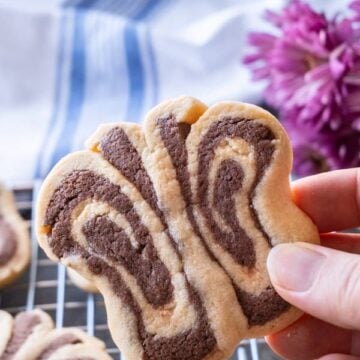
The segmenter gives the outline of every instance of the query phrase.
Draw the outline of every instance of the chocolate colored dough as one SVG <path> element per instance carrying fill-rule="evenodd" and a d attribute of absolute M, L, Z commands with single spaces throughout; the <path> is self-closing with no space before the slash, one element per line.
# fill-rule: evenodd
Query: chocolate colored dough
<path fill-rule="evenodd" d="M 136 213 L 130 201 L 117 185 L 112 184 L 106 179 L 88 170 L 81 170 L 70 173 L 63 181 L 61 185 L 54 193 L 47 210 L 45 222 L 53 228 L 49 240 L 54 252 L 59 258 L 74 253 L 80 254 L 86 259 L 89 270 L 97 275 L 105 276 L 112 286 L 114 292 L 129 308 L 136 317 L 137 321 L 138 333 L 145 350 L 144 360 L 155 360 L 164 359 L 183 360 L 188 359 L 201 360 L 215 348 L 216 341 L 209 324 L 206 313 L 199 296 L 193 288 L 188 285 L 190 296 L 198 315 L 197 321 L 193 328 L 181 334 L 171 337 L 161 337 L 148 333 L 145 328 L 141 315 L 141 310 L 118 272 L 111 267 L 97 255 L 106 255 L 108 259 L 114 262 L 119 261 L 136 279 L 149 303 L 157 308 L 168 303 L 173 299 L 173 288 L 168 270 L 160 260 L 154 247 L 152 238 Z M 102 216 L 98 216 L 86 223 L 83 230 L 89 244 L 87 251 L 72 239 L 71 230 L 71 212 L 81 202 L 89 198 L 107 203 L 125 216 L 127 220 L 131 225 L 135 238 L 140 245 L 138 249 L 132 248 L 124 232 L 107 218 Z"/>
<path fill-rule="evenodd" d="M 161 221 L 165 228 L 165 232 L 170 239 L 172 245 L 178 256 L 180 256 L 177 244 L 168 230 L 164 215 L 158 205 L 157 198 L 153 184 L 143 165 L 141 157 L 131 142 L 123 129 L 119 128 L 113 128 L 101 139 L 100 146 L 101 155 L 114 166 L 118 170 L 134 185 L 157 215 Z"/>
<path fill-rule="evenodd" d="M 199 145 L 199 161 L 197 182 L 199 190 L 197 196 L 197 201 L 199 201 L 204 214 L 208 221 L 220 244 L 224 241 L 229 242 L 217 228 L 213 226 L 213 219 L 211 219 L 211 208 L 207 202 L 208 178 L 211 163 L 215 155 L 215 149 L 222 140 L 226 138 L 236 138 L 243 139 L 254 148 L 255 152 L 256 173 L 254 182 L 248 196 L 250 207 L 250 212 L 254 222 L 265 238 L 271 248 L 271 241 L 269 236 L 264 229 L 252 204 L 256 189 L 264 174 L 271 162 L 274 150 L 273 141 L 274 137 L 270 129 L 259 123 L 240 118 L 230 118 L 226 117 L 212 126 L 203 137 Z M 245 233 L 241 234 L 239 233 L 236 237 L 236 241 L 244 241 L 248 243 L 248 248 L 243 254 L 239 253 L 235 247 L 230 252 L 239 263 L 250 267 L 254 265 L 255 259 L 253 253 L 249 258 L 250 252 L 254 252 L 253 245 L 249 245 L 248 240 L 252 243 Z M 227 181 L 226 177 L 228 174 L 224 173 L 223 177 L 218 179 L 218 183 Z"/>
<path fill-rule="evenodd" d="M 203 137 L 199 145 L 198 156 L 198 172 L 197 177 L 198 191 L 195 195 L 195 203 L 200 205 L 200 208 L 215 239 L 239 264 L 250 268 L 254 267 L 256 259 L 253 242 L 240 225 L 235 215 L 235 206 L 233 194 L 241 189 L 244 174 L 239 164 L 233 160 L 223 160 L 216 176 L 214 190 L 215 208 L 230 228 L 232 232 L 224 232 L 217 224 L 212 215 L 213 210 L 208 201 L 209 175 L 210 167 L 215 155 L 215 149 L 224 138 L 238 138 L 243 139 L 255 148 L 257 166 L 255 179 L 248 197 L 250 205 L 255 195 L 256 187 L 261 180 L 267 168 L 270 164 L 274 150 L 272 142 L 274 137 L 271 131 L 262 124 L 240 118 L 224 118 L 212 125 Z M 197 236 L 201 238 L 212 258 L 216 260 L 210 249 L 206 244 L 200 232 L 193 212 L 192 197 L 190 182 L 190 175 L 188 171 L 188 158 L 184 138 L 179 130 L 179 126 L 174 115 L 163 118 L 158 118 L 158 123 L 162 139 L 172 160 L 181 189 L 183 198 L 187 205 L 187 214 Z M 275 318 L 288 309 L 290 305 L 281 298 L 271 286 L 257 296 L 246 292 L 233 284 L 235 292 L 248 321 L 249 326 L 262 325 Z M 252 204 L 249 210 L 254 222 L 271 247 L 270 237 L 265 231 Z M 261 310 L 258 305 L 262 304 Z"/>
<path fill-rule="evenodd" d="M 242 307 L 244 313 L 248 320 L 250 326 L 254 325 L 263 324 L 273 319 L 287 310 L 290 306 L 287 302 L 282 299 L 276 292 L 272 286 L 269 286 L 258 295 L 254 295 L 245 291 L 238 287 L 234 285 L 235 290 L 237 298 Z"/>
<path fill-rule="evenodd" d="M 146 227 L 142 223 L 129 198 L 122 192 L 120 187 L 110 182 L 106 178 L 96 175 L 90 171 L 75 171 L 66 177 L 61 186 L 54 194 L 47 212 L 46 223 L 53 227 L 50 243 L 55 254 L 61 258 L 66 253 L 72 253 L 79 245 L 71 239 L 71 212 L 79 203 L 87 199 L 92 199 L 107 203 L 124 216 L 132 228 L 133 234 L 139 245 L 136 249 L 131 244 L 124 230 L 118 228 L 115 224 L 103 217 L 96 217 L 86 224 L 83 230 L 88 239 L 89 245 L 89 253 L 94 255 L 98 253 L 105 255 L 115 263 L 118 262 L 128 270 L 136 279 L 149 303 L 155 306 L 165 305 L 173 299 L 173 288 L 168 270 L 161 261 L 155 249 L 151 235 Z"/>
<path fill-rule="evenodd" d="M 200 296 L 190 283 L 187 285 L 191 300 L 197 312 L 197 320 L 192 329 L 172 337 L 159 337 L 147 332 L 144 325 L 140 308 L 129 289 L 121 277 L 102 257 L 114 264 L 119 263 L 134 277 L 148 302 L 158 308 L 170 303 L 173 299 L 173 289 L 169 272 L 159 257 L 150 233 L 141 220 L 129 198 L 122 192 L 120 187 L 89 170 L 75 170 L 66 176 L 53 194 L 47 209 L 44 226 L 50 226 L 49 243 L 55 255 L 60 258 L 76 254 L 84 258 L 90 271 L 97 275 L 106 277 L 111 285 L 115 294 L 125 303 L 136 318 L 138 334 L 144 349 L 144 359 L 199 360 L 216 350 L 216 340 L 212 331 Z M 185 203 L 187 215 L 196 235 L 201 239 L 211 258 L 215 259 L 202 236 L 193 209 L 193 200 L 198 205 L 217 242 L 240 264 L 251 268 L 255 266 L 256 257 L 253 241 L 239 223 L 235 215 L 235 207 L 233 195 L 241 189 L 244 175 L 240 165 L 235 160 L 224 160 L 216 173 L 214 196 L 216 203 L 215 209 L 225 220 L 231 231 L 225 232 L 218 227 L 212 215 L 213 210 L 207 200 L 209 171 L 216 147 L 223 138 L 242 138 L 255 148 L 256 156 L 256 178 L 248 196 L 250 205 L 256 194 L 256 189 L 272 159 L 274 148 L 273 144 L 274 136 L 270 130 L 259 123 L 238 118 L 225 118 L 220 120 L 210 128 L 204 136 L 199 147 L 199 171 L 197 175 L 198 189 L 197 194 L 192 194 L 188 169 L 188 157 L 185 143 L 190 127 L 178 125 L 174 114 L 164 118 L 159 118 L 157 122 L 162 140 L 172 161 Z M 162 221 L 168 234 L 165 217 L 161 211 L 152 182 L 142 162 L 141 158 L 123 130 L 115 127 L 102 140 L 100 148 L 103 156 L 127 178 L 135 186 Z M 71 228 L 72 224 L 71 214 L 77 205 L 88 199 L 107 203 L 125 217 L 130 225 L 138 246 L 133 248 L 126 233 L 106 216 L 96 216 L 85 223 L 82 230 L 88 242 L 88 247 L 84 248 L 72 238 Z M 275 318 L 290 306 L 276 294 L 273 288 L 269 287 L 258 295 L 250 294 L 234 285 L 234 290 L 250 326 L 262 325 Z M 271 241 L 261 224 L 255 209 L 251 204 L 250 209 L 252 218 L 271 248 Z"/>
<path fill-rule="evenodd" d="M 16 235 L 10 225 L 0 213 L 0 266 L 5 265 L 14 255 L 16 251 L 17 247 Z"/>
<path fill-rule="evenodd" d="M 151 207 L 161 219 L 164 219 L 162 213 L 157 204 L 157 197 L 152 182 L 143 165 L 142 160 L 136 149 L 132 144 L 123 129 L 119 128 L 114 128 L 105 135 L 100 144 L 101 153 L 106 160 L 107 160 L 127 178 L 138 190 Z"/>
<path fill-rule="evenodd" d="M 88 221 L 84 226 L 83 231 L 87 238 L 90 247 L 94 253 L 104 256 L 115 263 L 119 260 L 137 280 L 147 298 L 153 305 L 158 306 L 163 305 L 171 301 L 173 288 L 171 282 L 170 276 L 167 269 L 159 258 L 149 234 L 143 225 L 138 221 L 132 223 L 134 229 L 139 228 L 135 238 L 142 240 L 138 248 L 134 248 L 124 230 L 120 228 L 105 216 L 97 216 Z"/>
<path fill-rule="evenodd" d="M 31 334 L 35 326 L 40 323 L 39 317 L 35 314 L 20 313 L 15 317 L 15 321 L 12 334 L 4 353 L 0 358 L 0 360 L 11 360 L 16 352 L 19 350 L 22 345 L 27 339 Z"/>

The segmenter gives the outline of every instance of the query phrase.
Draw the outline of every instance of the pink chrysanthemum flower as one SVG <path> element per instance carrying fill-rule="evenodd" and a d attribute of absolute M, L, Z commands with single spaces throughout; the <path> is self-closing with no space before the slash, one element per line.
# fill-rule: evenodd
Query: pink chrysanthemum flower
<path fill-rule="evenodd" d="M 322 14 L 316 12 L 300 0 L 294 0 L 278 14 L 273 12 L 267 12 L 266 17 L 277 29 L 277 34 L 253 33 L 249 34 L 249 41 L 255 52 L 245 57 L 244 62 L 250 65 L 255 80 L 266 80 L 268 84 L 264 93 L 266 101 L 278 110 L 283 123 L 289 132 L 294 148 L 294 170 L 297 175 L 302 176 L 326 170 L 360 166 L 360 0 L 353 1 L 350 7 L 356 13 L 350 17 L 342 17 L 338 15 L 332 19 L 328 19 Z"/>

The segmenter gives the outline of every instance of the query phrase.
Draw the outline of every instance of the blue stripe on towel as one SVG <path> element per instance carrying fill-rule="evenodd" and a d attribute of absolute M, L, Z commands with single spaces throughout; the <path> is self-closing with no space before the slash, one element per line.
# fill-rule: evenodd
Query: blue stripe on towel
<path fill-rule="evenodd" d="M 51 164 L 52 166 L 70 151 L 74 133 L 80 118 L 85 96 L 86 64 L 86 49 L 85 26 L 86 13 L 88 9 L 96 3 L 96 0 L 90 0 L 86 1 L 83 1 L 77 4 L 74 10 L 74 22 L 73 47 L 71 63 L 69 92 L 66 113 L 66 119 L 58 139 L 52 159 Z"/>
<path fill-rule="evenodd" d="M 150 12 L 162 1 L 159 0 L 148 0 L 140 10 L 139 12 L 134 15 L 132 20 L 127 23 L 124 30 L 124 34 L 129 83 L 129 97 L 126 115 L 126 120 L 131 121 L 140 122 L 143 109 L 144 99 L 144 67 L 142 62 L 139 41 L 136 26 L 136 22 L 147 17 Z"/>
<path fill-rule="evenodd" d="M 126 55 L 129 83 L 129 98 L 126 115 L 126 121 L 139 121 L 142 111 L 144 96 L 144 70 L 141 58 L 140 47 L 135 24 L 130 20 L 125 26 L 124 35 Z"/>
<path fill-rule="evenodd" d="M 53 112 L 40 149 L 35 168 L 34 177 L 41 178 L 45 176 L 50 169 L 58 160 L 69 152 L 74 131 L 78 122 L 84 98 L 85 82 L 85 43 L 84 28 L 85 10 L 93 6 L 96 0 L 82 0 L 74 6 L 69 3 L 63 3 L 59 35 L 59 44 L 56 65 L 55 86 Z M 63 65 L 65 61 L 65 40 L 66 28 L 69 19 L 67 9 L 74 9 L 74 22 L 73 39 L 71 61 L 71 69 L 69 81 L 69 92 L 68 99 L 65 111 L 65 120 L 59 136 L 56 142 L 54 152 L 49 163 L 50 168 L 46 167 L 45 163 L 49 149 L 47 145 L 50 136 L 54 130 L 59 116 L 62 88 L 63 83 L 61 80 Z"/>
<path fill-rule="evenodd" d="M 57 57 L 56 61 L 55 84 L 53 106 L 53 111 L 44 137 L 41 144 L 37 158 L 35 167 L 34 178 L 37 179 L 42 178 L 44 175 L 42 166 L 46 156 L 47 145 L 50 135 L 54 130 L 56 122 L 57 117 L 59 112 L 61 88 L 61 80 L 62 68 L 64 61 L 65 37 L 66 18 L 66 14 L 62 13 L 60 23 L 58 46 Z"/>
<path fill-rule="evenodd" d="M 55 164 L 58 160 L 69 152 L 72 139 L 77 123 L 79 119 L 84 99 L 85 81 L 85 48 L 84 25 L 84 15 L 82 10 L 75 10 L 74 20 L 73 50 L 72 55 L 70 75 L 70 88 L 66 112 L 66 117 L 64 125 L 58 139 L 51 163 Z"/>
<path fill-rule="evenodd" d="M 97 0 L 84 0 L 76 3 L 73 7 L 71 3 L 65 4 L 64 8 L 74 10 L 74 24 L 72 49 L 70 69 L 68 98 L 65 107 L 65 119 L 56 142 L 54 149 L 49 166 L 51 167 L 70 151 L 74 135 L 80 119 L 85 97 L 86 71 L 86 50 L 85 23 L 87 11 L 91 8 L 96 7 Z M 160 1 L 156 0 L 154 1 L 150 0 L 129 20 L 124 29 L 124 37 L 126 53 L 126 58 L 129 82 L 129 100 L 127 105 L 126 120 L 139 121 L 143 110 L 145 85 L 145 77 L 136 25 L 136 21 L 140 20 L 147 16 L 151 11 Z M 61 93 L 61 68 L 64 61 L 64 23 L 67 14 L 63 12 L 62 26 L 60 31 L 60 35 L 56 77 L 56 87 L 54 97 L 54 107 L 52 116 L 41 151 L 46 155 L 46 143 L 50 135 L 54 130 L 59 113 Z M 50 169 L 44 167 L 44 160 L 49 157 L 43 155 L 38 158 L 35 171 L 35 177 L 40 177 L 45 176 Z M 154 55 L 151 51 L 149 54 L 151 58 L 153 76 L 157 79 L 156 70 L 154 59 Z M 157 80 L 153 83 L 157 91 Z"/>
<path fill-rule="evenodd" d="M 158 80 L 158 71 L 156 59 L 152 41 L 150 29 L 149 29 L 146 34 L 146 39 L 148 51 L 149 61 L 150 59 L 150 67 L 152 75 L 152 84 L 153 88 L 152 99 L 152 106 L 154 106 L 158 103 L 159 99 L 158 91 L 159 87 Z"/>

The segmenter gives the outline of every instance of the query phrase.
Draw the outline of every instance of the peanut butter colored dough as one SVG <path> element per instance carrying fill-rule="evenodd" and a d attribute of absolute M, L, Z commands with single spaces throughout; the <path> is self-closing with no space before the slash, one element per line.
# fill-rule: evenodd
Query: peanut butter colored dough
<path fill-rule="evenodd" d="M 54 329 L 54 324 L 50 316 L 46 313 L 40 310 L 27 311 L 19 313 L 14 318 L 5 311 L 0 310 L 0 328 L 2 332 L 0 344 L 0 360 L 58 360 L 62 359 L 70 360 L 74 359 L 101 360 L 110 360 L 111 358 L 107 353 L 103 342 L 96 338 L 88 335 L 82 330 L 75 328 L 66 328 Z"/>
<path fill-rule="evenodd" d="M 16 280 L 25 270 L 30 260 L 30 244 L 29 230 L 25 222 L 21 217 L 16 208 L 15 200 L 13 194 L 0 184 L 0 289 Z"/>
<path fill-rule="evenodd" d="M 266 259 L 270 248 L 280 243 L 300 241 L 319 242 L 319 235 L 313 223 L 292 201 L 289 183 L 292 153 L 288 137 L 276 118 L 257 106 L 235 102 L 221 102 L 209 108 L 198 100 L 186 96 L 161 103 L 149 112 L 142 127 L 132 123 L 103 124 L 86 143 L 87 150 L 70 154 L 57 164 L 44 183 L 39 197 L 37 223 L 39 244 L 50 258 L 71 267 L 95 284 L 104 297 L 112 336 L 127 359 L 205 360 L 227 359 L 242 338 L 262 336 L 279 330 L 299 318 L 300 312 L 281 299 L 271 285 L 266 268 Z"/>

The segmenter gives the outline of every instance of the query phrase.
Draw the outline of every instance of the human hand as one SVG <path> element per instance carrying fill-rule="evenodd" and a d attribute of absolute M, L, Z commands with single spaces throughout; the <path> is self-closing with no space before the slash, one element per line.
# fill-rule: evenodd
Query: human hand
<path fill-rule="evenodd" d="M 282 357 L 293 360 L 313 359 L 332 360 L 359 359 L 360 353 L 360 235 L 333 232 L 360 226 L 360 168 L 332 172 L 305 178 L 294 183 L 293 188 L 295 202 L 313 219 L 321 234 L 321 246 L 306 243 L 282 244 L 272 249 L 268 258 L 268 268 L 271 280 L 277 291 L 283 298 L 308 314 L 287 328 L 266 338 L 271 348 Z"/>

